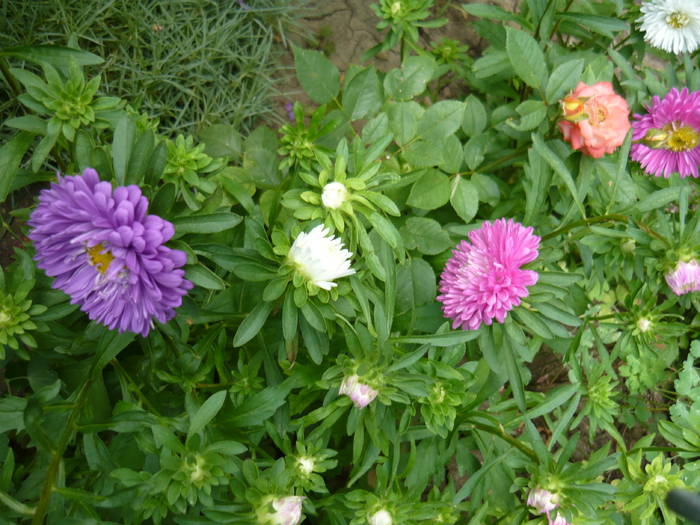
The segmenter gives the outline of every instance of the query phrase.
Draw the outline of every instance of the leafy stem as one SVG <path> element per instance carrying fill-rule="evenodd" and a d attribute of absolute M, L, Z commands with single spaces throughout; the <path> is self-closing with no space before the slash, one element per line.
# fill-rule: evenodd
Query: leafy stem
<path fill-rule="evenodd" d="M 542 236 L 542 242 L 562 234 L 581 226 L 587 226 L 598 223 L 607 222 L 626 222 L 629 220 L 626 216 L 618 214 L 611 214 L 588 218 L 587 218 L 572 222 L 561 227 L 549 233 Z"/>
<path fill-rule="evenodd" d="M 521 442 L 505 432 L 502 426 L 495 427 L 471 421 L 461 426 L 460 429 L 467 430 L 465 427 L 470 426 L 474 428 L 491 434 L 500 438 L 519 450 L 533 461 L 537 461 L 537 456 L 532 450 Z"/>

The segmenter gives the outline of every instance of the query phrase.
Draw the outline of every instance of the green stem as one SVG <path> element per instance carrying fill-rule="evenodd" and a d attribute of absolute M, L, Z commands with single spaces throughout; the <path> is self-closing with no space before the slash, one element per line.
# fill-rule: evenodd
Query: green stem
<path fill-rule="evenodd" d="M 542 236 L 542 240 L 544 241 L 567 232 L 575 228 L 603 222 L 613 221 L 622 222 L 627 222 L 628 218 L 626 216 L 618 214 L 612 214 L 606 215 L 583 219 L 570 223 Z"/>
<path fill-rule="evenodd" d="M 19 84 L 15 78 L 11 73 L 9 69 L 9 65 L 4 57 L 0 57 L 0 71 L 11 89 L 16 96 L 22 93 L 22 90 Z"/>
<path fill-rule="evenodd" d="M 4 503 L 8 507 L 13 511 L 19 514 L 27 516 L 33 516 L 36 509 L 28 506 L 23 503 L 18 501 L 5 492 L 0 490 L 0 502 Z"/>
<path fill-rule="evenodd" d="M 85 381 L 77 397 L 75 405 L 75 409 L 71 411 L 69 418 L 59 438 L 56 448 L 52 453 L 47 475 L 45 479 L 40 498 L 35 510 L 31 525 L 41 525 L 44 521 L 53 491 L 57 475 L 63 454 L 75 430 L 78 417 L 84 404 L 87 400 L 87 396 L 93 381 L 92 376 Z"/>
<path fill-rule="evenodd" d="M 536 454 L 528 447 L 518 440 L 506 433 L 502 426 L 497 427 L 493 427 L 479 423 L 471 422 L 471 421 L 460 426 L 460 429 L 465 430 L 467 425 L 471 426 L 476 429 L 489 433 L 500 438 L 519 450 L 524 454 L 534 461 L 538 460 Z"/>
<path fill-rule="evenodd" d="M 550 33 L 549 38 L 551 40 L 556 32 L 561 22 L 561 18 L 559 18 L 556 22 L 552 29 Z M 564 10 L 563 9 L 563 13 L 567 12 L 573 3 L 574 0 L 569 0 Z"/>
<path fill-rule="evenodd" d="M 128 373 L 115 358 L 110 363 L 121 377 L 125 380 L 131 389 L 147 409 L 159 418 L 162 416 L 143 393 L 137 384 L 133 380 Z"/>

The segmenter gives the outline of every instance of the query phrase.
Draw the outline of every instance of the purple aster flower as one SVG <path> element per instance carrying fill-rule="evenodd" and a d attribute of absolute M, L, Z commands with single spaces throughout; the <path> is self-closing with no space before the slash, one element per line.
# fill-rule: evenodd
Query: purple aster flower
<path fill-rule="evenodd" d="M 32 229 L 29 235 L 35 246 L 38 266 L 55 279 L 52 286 L 70 295 L 72 304 L 78 304 L 90 319 L 122 332 L 129 331 L 146 336 L 153 325 L 153 318 L 163 323 L 172 318 L 192 284 L 184 278 L 185 253 L 163 246 L 174 234 L 173 224 L 155 215 L 147 215 L 148 202 L 135 185 L 113 188 L 109 182 L 101 182 L 96 171 L 88 167 L 81 175 L 58 177 L 58 181 L 40 193 L 39 204 L 30 217 L 29 224 Z"/>
<path fill-rule="evenodd" d="M 500 323 L 504 322 L 507 312 L 520 304 L 520 299 L 528 295 L 527 287 L 535 284 L 539 278 L 537 272 L 519 268 L 537 258 L 540 238 L 532 233 L 534 228 L 524 226 L 512 220 L 498 219 L 493 224 L 485 221 L 480 228 L 469 233 L 469 241 L 461 241 L 453 251 L 453 256 L 449 259 L 441 276 L 439 288 L 441 293 L 436 299 L 442 302 L 444 315 L 453 320 L 452 328 L 477 329 L 483 323 L 491 325 L 494 318 Z"/>
<path fill-rule="evenodd" d="M 695 259 L 688 261 L 679 261 L 674 270 L 666 274 L 665 278 L 667 283 L 674 293 L 679 296 L 691 292 L 700 291 L 700 266 Z"/>
<path fill-rule="evenodd" d="M 639 162 L 647 174 L 668 178 L 672 173 L 679 173 L 680 177 L 699 177 L 698 168 L 700 161 L 700 91 L 690 92 L 685 87 L 680 91 L 673 87 L 662 100 L 657 96 L 653 97 L 651 106 L 647 107 L 648 113 L 644 115 L 635 114 L 633 125 L 633 143 L 631 149 L 631 158 Z"/>

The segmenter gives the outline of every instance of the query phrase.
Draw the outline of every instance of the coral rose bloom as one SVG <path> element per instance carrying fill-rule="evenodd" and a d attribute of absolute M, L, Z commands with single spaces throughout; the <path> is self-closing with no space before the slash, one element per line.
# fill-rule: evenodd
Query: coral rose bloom
<path fill-rule="evenodd" d="M 558 123 L 565 140 L 569 142 L 574 150 L 580 150 L 585 154 L 598 159 L 605 154 L 611 153 L 624 142 L 625 137 L 631 126 L 629 120 L 629 108 L 627 102 L 613 91 L 611 83 L 607 82 L 599 82 L 591 86 L 580 81 L 575 90 L 562 101 L 564 119 Z"/>

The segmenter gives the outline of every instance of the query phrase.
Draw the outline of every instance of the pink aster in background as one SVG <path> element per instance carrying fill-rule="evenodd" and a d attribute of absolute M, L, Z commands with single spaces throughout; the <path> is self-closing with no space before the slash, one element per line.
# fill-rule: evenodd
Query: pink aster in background
<path fill-rule="evenodd" d="M 629 108 L 625 99 L 615 93 L 610 82 L 599 82 L 591 86 L 580 81 L 575 90 L 561 101 L 564 119 L 558 123 L 560 129 L 565 140 L 570 143 L 572 148 L 592 157 L 599 158 L 606 154 L 612 153 L 624 142 L 626 135 L 630 128 L 629 117 Z"/>
<path fill-rule="evenodd" d="M 666 274 L 665 278 L 667 283 L 674 293 L 679 296 L 691 292 L 700 291 L 700 266 L 695 259 L 687 262 L 683 261 L 678 262 L 674 270 Z"/>
<path fill-rule="evenodd" d="M 527 287 L 534 285 L 538 279 L 537 272 L 520 268 L 537 258 L 540 238 L 532 233 L 534 228 L 524 226 L 512 220 L 498 219 L 494 223 L 484 222 L 480 228 L 469 233 L 469 241 L 461 241 L 454 250 L 441 275 L 439 289 L 441 293 L 437 298 L 441 303 L 444 315 L 453 320 L 452 328 L 477 329 L 483 323 L 491 325 L 494 318 L 500 323 L 504 322 L 507 312 L 520 304 L 520 300 L 528 295 Z"/>
<path fill-rule="evenodd" d="M 672 173 L 677 173 L 682 177 L 699 177 L 698 168 L 700 161 L 700 91 L 690 92 L 685 87 L 680 91 L 673 87 L 663 99 L 654 95 L 651 106 L 647 107 L 648 114 L 635 114 L 633 125 L 633 143 L 630 156 L 634 160 L 639 162 L 646 173 L 655 176 L 668 178 Z"/>
<path fill-rule="evenodd" d="M 528 506 L 533 507 L 538 514 L 547 514 L 558 507 L 558 497 L 550 491 L 541 488 L 537 488 L 530 491 L 527 501 Z"/>

